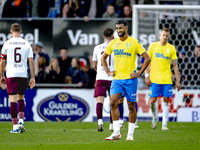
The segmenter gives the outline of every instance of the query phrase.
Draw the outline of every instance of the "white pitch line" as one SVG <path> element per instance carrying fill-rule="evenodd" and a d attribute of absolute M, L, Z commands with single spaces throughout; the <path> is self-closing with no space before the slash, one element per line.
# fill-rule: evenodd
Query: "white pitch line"
<path fill-rule="evenodd" d="M 42 130 L 55 131 L 53 130 L 58 131 L 64 131 L 62 130 L 69 131 L 82 131 L 80 132 L 84 131 L 93 132 L 97 132 L 97 130 L 91 130 L 85 129 L 87 130 L 81 129 L 39 129 Z M 168 132 L 192 132 L 190 131 L 171 131 L 167 130 L 169 131 L 165 131 L 159 130 L 161 131 L 147 131 L 152 133 L 155 132 L 161 132 L 159 133 Z M 135 132 L 144 132 L 144 130 L 143 130 L 137 129 L 139 130 L 135 130 Z M 37 129 L 27 129 L 30 130 L 39 130 Z M 146 133 L 146 130 L 145 131 Z"/>
<path fill-rule="evenodd" d="M 91 132 L 96 131 L 98 130 L 90 130 L 76 129 L 40 129 L 40 132 L 42 130 L 52 131 L 56 130 L 54 131 L 64 131 L 62 130 L 69 131 L 93 131 Z M 39 131 L 38 129 L 27 129 L 30 130 L 38 130 Z"/>
<path fill-rule="evenodd" d="M 190 131 L 171 131 L 167 130 L 169 131 L 164 131 L 167 132 L 192 132 Z M 164 132 L 162 131 L 149 131 L 152 132 Z"/>

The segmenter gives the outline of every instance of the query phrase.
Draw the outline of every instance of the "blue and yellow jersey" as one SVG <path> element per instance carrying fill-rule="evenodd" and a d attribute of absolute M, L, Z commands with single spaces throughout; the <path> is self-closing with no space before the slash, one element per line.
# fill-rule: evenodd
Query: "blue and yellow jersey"
<path fill-rule="evenodd" d="M 171 60 L 177 59 L 176 51 L 174 46 L 168 43 L 164 46 L 161 45 L 160 42 L 155 42 L 150 45 L 148 50 L 148 54 L 151 59 L 150 79 L 151 81 L 151 82 L 159 84 L 172 84 L 171 75 Z"/>
<path fill-rule="evenodd" d="M 146 51 L 140 42 L 134 38 L 129 36 L 125 41 L 122 41 L 118 38 L 115 39 L 110 42 L 107 47 L 105 51 L 109 56 L 113 51 L 114 57 L 114 63 L 115 61 L 114 69 L 116 72 L 116 76 L 115 74 L 114 79 L 129 79 L 131 78 L 130 74 L 136 69 L 136 60 L 137 54 L 141 55 L 142 53 L 146 52 Z"/>

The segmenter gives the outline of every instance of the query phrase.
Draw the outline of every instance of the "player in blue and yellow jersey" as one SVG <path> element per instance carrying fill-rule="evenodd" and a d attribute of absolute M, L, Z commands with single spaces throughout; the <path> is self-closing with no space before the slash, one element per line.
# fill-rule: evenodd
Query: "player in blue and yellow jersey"
<path fill-rule="evenodd" d="M 119 20 L 116 24 L 116 30 L 118 34 L 119 38 L 117 38 L 111 41 L 110 42 L 107 47 L 101 58 L 101 61 L 106 72 L 109 76 L 113 76 L 114 77 L 111 85 L 111 91 L 110 95 L 111 95 L 110 99 L 111 111 L 113 122 L 114 131 L 111 136 L 106 138 L 106 140 L 116 140 L 121 139 L 120 129 L 119 122 L 119 117 L 118 100 L 122 97 L 126 96 L 129 110 L 129 124 L 127 138 L 126 140 L 133 140 L 133 136 L 136 118 L 136 112 L 135 105 L 137 90 L 137 79 L 144 71 L 150 62 L 150 59 L 146 51 L 140 42 L 134 38 L 130 37 L 127 32 L 128 28 L 127 21 L 123 20 Z M 136 60 L 137 54 L 141 55 L 145 60 L 142 67 L 138 73 L 136 73 Z M 114 57 L 114 71 L 110 71 L 107 64 L 106 59 L 113 51 Z"/>
<path fill-rule="evenodd" d="M 169 97 L 173 97 L 172 83 L 171 72 L 171 60 L 175 74 L 176 82 L 176 86 L 179 92 L 180 88 L 181 89 L 178 70 L 177 59 L 176 51 L 174 46 L 168 43 L 168 39 L 170 38 L 170 30 L 167 28 L 163 28 L 160 35 L 160 41 L 150 44 L 149 48 L 148 53 L 151 59 L 151 63 L 150 68 L 145 70 L 145 81 L 148 86 L 150 86 L 150 97 L 151 109 L 153 114 L 153 118 L 151 126 L 154 130 L 155 129 L 157 125 L 158 115 L 157 109 L 158 109 L 157 103 L 157 99 L 159 96 L 163 97 L 164 104 L 163 111 L 163 115 L 162 126 L 161 130 L 169 130 L 167 127 L 168 118 L 169 110 Z M 149 76 L 149 69 L 150 71 L 150 79 Z"/>

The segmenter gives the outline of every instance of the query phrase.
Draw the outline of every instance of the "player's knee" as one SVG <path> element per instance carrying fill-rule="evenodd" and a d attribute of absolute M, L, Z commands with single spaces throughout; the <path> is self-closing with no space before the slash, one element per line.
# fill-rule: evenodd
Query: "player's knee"
<path fill-rule="evenodd" d="M 110 105 L 112 108 L 116 107 L 117 109 L 118 105 L 118 101 L 114 99 L 111 98 L 110 103 Z"/>
<path fill-rule="evenodd" d="M 128 104 L 129 112 L 132 113 L 136 112 L 135 106 L 134 102 L 132 102 Z"/>
<path fill-rule="evenodd" d="M 132 113 L 136 113 L 136 111 L 135 107 L 129 107 L 129 111 L 132 115 Z"/>
<path fill-rule="evenodd" d="M 119 98 L 118 104 L 123 103 L 123 98 L 121 98 L 120 100 Z"/>
<path fill-rule="evenodd" d="M 151 100 L 150 98 L 150 103 L 153 104 L 157 101 L 157 98 L 152 98 Z"/>
<path fill-rule="evenodd" d="M 163 101 L 166 103 L 170 102 L 169 101 L 169 98 L 167 97 L 163 97 Z"/>

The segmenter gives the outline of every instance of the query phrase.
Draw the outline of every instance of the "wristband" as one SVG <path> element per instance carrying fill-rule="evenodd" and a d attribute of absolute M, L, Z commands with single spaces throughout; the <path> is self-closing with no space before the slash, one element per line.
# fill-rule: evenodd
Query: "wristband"
<path fill-rule="evenodd" d="M 145 78 L 150 76 L 149 75 L 148 73 L 145 73 Z"/>

